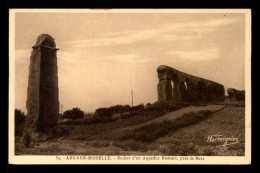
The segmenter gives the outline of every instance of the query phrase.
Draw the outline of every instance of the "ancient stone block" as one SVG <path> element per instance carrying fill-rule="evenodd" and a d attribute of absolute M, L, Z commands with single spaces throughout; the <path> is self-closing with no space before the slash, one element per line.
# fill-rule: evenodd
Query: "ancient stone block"
<path fill-rule="evenodd" d="M 57 124 L 58 117 L 59 111 L 59 102 L 58 98 L 59 94 L 58 89 L 58 81 L 57 58 L 57 50 L 54 40 L 51 36 L 46 34 L 41 34 L 37 39 L 36 45 L 33 48 L 30 59 L 29 75 L 27 95 L 27 124 L 26 122 L 27 133 L 30 135 L 31 141 L 36 140 L 39 135 L 46 134 L 46 135 L 50 134 L 53 129 Z"/>
<path fill-rule="evenodd" d="M 160 81 L 157 86 L 158 96 L 158 100 L 161 101 L 165 101 L 163 100 L 170 101 L 172 100 L 172 85 L 170 80 L 166 79 L 164 80 L 160 80 Z"/>
<path fill-rule="evenodd" d="M 233 88 L 228 88 L 227 91 L 229 98 L 230 101 L 245 101 L 245 90 L 237 90 Z"/>

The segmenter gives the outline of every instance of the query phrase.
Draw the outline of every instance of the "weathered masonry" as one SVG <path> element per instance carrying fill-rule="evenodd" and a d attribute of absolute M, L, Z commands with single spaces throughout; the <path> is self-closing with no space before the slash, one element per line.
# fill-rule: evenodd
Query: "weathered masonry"
<path fill-rule="evenodd" d="M 229 101 L 245 101 L 245 90 L 237 90 L 233 88 L 228 88 L 227 91 L 229 97 Z"/>
<path fill-rule="evenodd" d="M 224 86 L 218 83 L 205 79 L 190 75 L 167 66 L 162 65 L 157 68 L 159 82 L 157 86 L 158 98 L 159 102 L 165 101 L 172 102 L 204 102 L 225 101 L 225 93 Z"/>
<path fill-rule="evenodd" d="M 32 139 L 34 134 L 38 133 L 49 134 L 57 124 L 58 117 L 59 111 L 59 103 L 58 96 L 59 98 L 58 79 L 57 56 L 57 50 L 54 40 L 51 36 L 46 34 L 41 34 L 37 39 L 36 45 L 31 48 L 33 48 L 30 59 L 29 76 L 26 108 L 27 106 L 27 128 Z"/>

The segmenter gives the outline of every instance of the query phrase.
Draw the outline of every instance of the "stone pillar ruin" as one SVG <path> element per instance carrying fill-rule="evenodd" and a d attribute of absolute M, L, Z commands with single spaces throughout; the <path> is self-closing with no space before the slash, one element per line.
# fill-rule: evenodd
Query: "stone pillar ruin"
<path fill-rule="evenodd" d="M 158 98 L 159 101 L 172 101 L 172 92 L 171 75 L 168 73 L 158 73 L 159 82 L 157 86 Z"/>
<path fill-rule="evenodd" d="M 232 88 L 228 88 L 227 90 L 229 101 L 245 101 L 245 90 L 239 90 Z"/>
<path fill-rule="evenodd" d="M 167 66 L 162 65 L 157 68 L 159 82 L 157 86 L 158 96 L 158 102 L 166 101 L 175 103 L 180 102 L 202 102 L 225 101 L 225 93 L 224 86 L 220 84 L 213 81 L 190 75 Z M 174 85 L 172 89 L 171 79 Z"/>
<path fill-rule="evenodd" d="M 180 82 L 180 89 L 181 97 L 183 102 L 186 102 L 187 90 L 185 84 L 185 82 Z"/>
<path fill-rule="evenodd" d="M 181 102 L 182 101 L 181 88 L 180 90 L 181 83 L 179 82 L 174 82 L 173 93 L 173 102 Z"/>
<path fill-rule="evenodd" d="M 35 142 L 41 135 L 50 135 L 57 124 L 59 112 L 59 103 L 58 96 L 59 98 L 58 79 L 57 54 L 57 50 L 54 40 L 50 35 L 46 34 L 41 34 L 37 39 L 36 45 L 31 48 L 33 48 L 30 59 L 29 75 L 27 95 L 27 101 L 26 105 L 27 109 L 27 120 L 26 125 L 27 133 L 30 137 L 31 142 Z"/>

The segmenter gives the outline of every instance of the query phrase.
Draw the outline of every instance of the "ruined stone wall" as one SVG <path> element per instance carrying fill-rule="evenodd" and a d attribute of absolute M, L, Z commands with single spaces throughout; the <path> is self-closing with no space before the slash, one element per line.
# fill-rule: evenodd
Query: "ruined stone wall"
<path fill-rule="evenodd" d="M 227 91 L 229 97 L 229 101 L 245 101 L 245 90 L 239 90 L 232 88 L 228 88 Z"/>
<path fill-rule="evenodd" d="M 57 57 L 56 53 L 58 49 L 57 49 L 53 38 L 47 34 L 43 34 L 38 37 L 35 47 L 33 45 L 33 50 L 31 54 L 30 60 L 29 75 L 27 95 L 27 106 L 26 104 L 28 114 L 27 117 L 27 128 L 29 131 L 30 135 L 40 132 L 41 133 L 48 133 L 57 124 L 59 109 L 59 103 L 58 98 L 59 94 L 58 89 L 58 78 Z"/>
<path fill-rule="evenodd" d="M 158 102 L 164 101 L 177 102 L 207 102 L 220 101 L 224 101 L 225 97 L 224 95 L 225 91 L 224 90 L 224 86 L 215 82 L 205 79 L 187 74 L 185 73 L 164 65 L 162 65 L 157 68 L 159 82 L 157 86 L 158 96 Z M 173 82 L 174 86 L 172 86 L 171 81 Z"/>

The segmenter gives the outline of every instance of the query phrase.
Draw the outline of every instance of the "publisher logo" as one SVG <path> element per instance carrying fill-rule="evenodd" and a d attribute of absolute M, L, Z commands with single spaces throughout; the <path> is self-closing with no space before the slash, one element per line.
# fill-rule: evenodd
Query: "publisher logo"
<path fill-rule="evenodd" d="M 223 143 L 222 145 L 218 145 L 224 147 L 231 145 L 237 144 L 239 142 L 238 138 L 232 136 L 230 137 L 226 137 L 222 135 L 209 135 L 207 139 L 207 142 L 210 143 L 218 143 L 222 142 L 220 143 L 224 142 Z"/>

